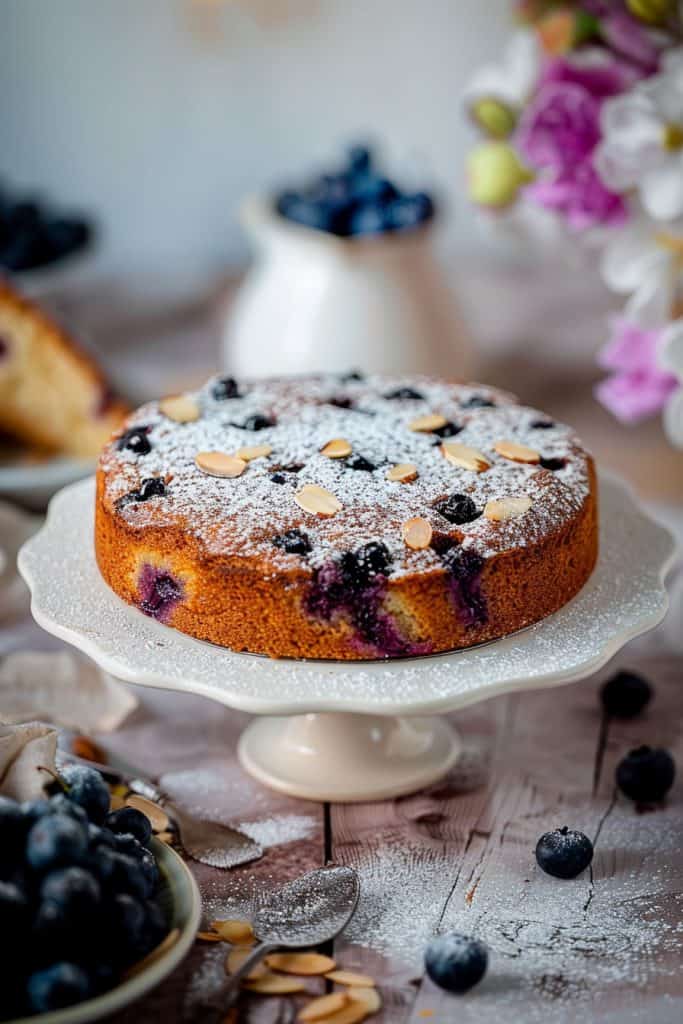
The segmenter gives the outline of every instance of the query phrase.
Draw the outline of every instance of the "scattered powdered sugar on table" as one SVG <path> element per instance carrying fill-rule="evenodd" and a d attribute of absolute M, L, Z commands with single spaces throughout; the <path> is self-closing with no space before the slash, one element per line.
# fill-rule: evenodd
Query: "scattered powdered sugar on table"
<path fill-rule="evenodd" d="M 167 479 L 167 494 L 119 505 L 120 513 L 132 528 L 174 524 L 200 539 L 209 554 L 266 557 L 275 569 L 316 567 L 341 550 L 350 550 L 372 540 L 384 542 L 393 557 L 391 576 L 442 566 L 434 550 L 413 551 L 404 546 L 400 526 L 415 515 L 429 519 L 434 529 L 457 534 L 463 544 L 483 555 L 538 542 L 576 514 L 589 491 L 586 455 L 570 428 L 556 423 L 543 429 L 534 424 L 551 422 L 541 412 L 514 404 L 506 393 L 479 385 L 452 385 L 426 378 L 398 379 L 371 376 L 360 382 L 330 376 L 243 384 L 243 397 L 217 401 L 212 395 L 213 380 L 193 395 L 202 410 L 198 421 L 178 424 L 161 415 L 156 402 L 142 407 L 128 420 L 128 426 L 149 427 L 150 453 L 141 455 L 109 445 L 101 464 L 107 475 L 107 496 L 115 502 L 137 488 L 143 478 L 158 476 Z M 433 508 L 435 501 L 455 492 L 469 495 L 481 511 L 488 500 L 529 495 L 534 502 L 530 511 L 520 518 L 494 524 L 483 516 L 455 528 Z M 479 474 L 453 465 L 443 456 L 437 435 L 409 430 L 411 420 L 437 412 L 461 429 L 451 440 L 483 451 L 492 466 Z M 253 460 L 239 478 L 221 479 L 201 473 L 194 461 L 200 451 L 237 452 L 243 445 L 272 445 L 270 456 Z M 316 484 L 337 495 L 343 510 L 327 520 L 301 511 L 293 496 L 304 484 Z M 539 451 L 546 458 L 565 460 L 564 468 L 551 470 L 507 460 L 494 451 L 495 441 L 509 439 Z M 351 470 L 344 459 L 328 459 L 319 452 L 329 440 L 341 437 L 376 468 L 371 471 Z M 305 529 L 313 548 L 305 561 L 272 545 L 273 537 L 297 526 Z M 397 463 L 415 463 L 420 476 L 405 485 L 386 480 L 387 468 Z M 256 431 L 239 428 L 253 415 L 272 417 L 275 425 Z M 395 400 L 384 397 L 396 388 L 411 385 L 422 398 Z M 472 397 L 493 401 L 493 407 L 467 407 Z M 350 410 L 329 403 L 340 395 L 352 402 Z M 286 478 L 283 484 L 270 479 L 276 470 Z"/>

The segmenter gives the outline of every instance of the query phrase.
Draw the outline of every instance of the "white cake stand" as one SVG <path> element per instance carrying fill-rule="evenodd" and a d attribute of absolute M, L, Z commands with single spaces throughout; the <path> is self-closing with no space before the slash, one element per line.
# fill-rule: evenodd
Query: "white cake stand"
<path fill-rule="evenodd" d="M 236 653 L 190 638 L 159 623 L 119 600 L 101 579 L 94 557 L 93 536 L 94 481 L 90 479 L 67 487 L 52 500 L 45 525 L 20 551 L 19 568 L 32 592 L 32 614 L 43 628 L 77 647 L 113 676 L 129 682 L 195 693 L 260 716 L 242 734 L 238 752 L 244 768 L 266 785 L 293 795 L 317 800 L 356 801 L 385 798 L 414 791 L 444 775 L 459 757 L 460 740 L 445 720 L 433 716 L 511 691 L 565 684 L 585 677 L 603 666 L 626 642 L 655 626 L 664 617 L 668 603 L 663 581 L 676 551 L 671 535 L 644 515 L 624 486 L 606 478 L 601 485 L 601 550 L 598 565 L 586 586 L 567 606 L 542 622 L 508 638 L 468 650 L 430 657 L 361 663 L 281 660 Z"/>

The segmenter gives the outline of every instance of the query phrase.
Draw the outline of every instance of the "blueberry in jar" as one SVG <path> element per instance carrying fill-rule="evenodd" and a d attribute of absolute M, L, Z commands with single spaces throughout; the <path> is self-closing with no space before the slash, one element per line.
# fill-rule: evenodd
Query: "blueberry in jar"
<path fill-rule="evenodd" d="M 589 866 L 593 857 L 593 846 L 589 838 L 583 833 L 564 826 L 541 836 L 537 844 L 535 853 L 537 862 L 543 871 L 557 878 L 566 879 L 575 878 Z"/>

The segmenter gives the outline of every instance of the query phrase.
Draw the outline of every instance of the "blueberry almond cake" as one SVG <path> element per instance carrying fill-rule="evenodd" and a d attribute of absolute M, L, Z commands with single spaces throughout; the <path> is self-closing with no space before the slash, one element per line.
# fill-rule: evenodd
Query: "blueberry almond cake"
<path fill-rule="evenodd" d="M 75 457 L 95 457 L 129 410 L 123 403 L 114 398 L 99 368 L 88 354 L 42 310 L 0 278 L 0 431 L 29 446 Z"/>
<path fill-rule="evenodd" d="M 353 374 L 239 382 L 214 377 L 202 390 L 147 404 L 132 415 L 102 453 L 97 477 L 96 554 L 103 578 L 123 600 L 184 633 L 233 649 L 279 657 L 364 660 L 422 655 L 462 648 L 509 634 L 556 611 L 579 591 L 595 566 L 598 545 L 596 480 L 593 460 L 570 429 L 494 388 L 425 378 L 400 379 Z"/>

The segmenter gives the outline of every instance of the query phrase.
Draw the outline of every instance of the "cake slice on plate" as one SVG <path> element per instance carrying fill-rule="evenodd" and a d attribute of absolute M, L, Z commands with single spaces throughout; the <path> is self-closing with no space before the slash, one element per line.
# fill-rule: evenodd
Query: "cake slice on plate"
<path fill-rule="evenodd" d="M 68 334 L 32 302 L 21 295 L 5 281 L 0 278 L 0 432 L 15 438 L 23 444 L 74 457 L 89 457 L 97 454 L 127 412 L 125 405 L 113 397 L 100 370 L 92 358 L 81 349 Z"/>

